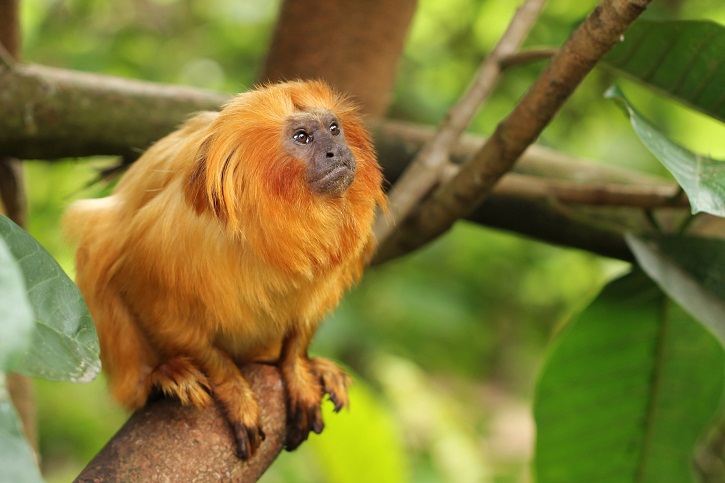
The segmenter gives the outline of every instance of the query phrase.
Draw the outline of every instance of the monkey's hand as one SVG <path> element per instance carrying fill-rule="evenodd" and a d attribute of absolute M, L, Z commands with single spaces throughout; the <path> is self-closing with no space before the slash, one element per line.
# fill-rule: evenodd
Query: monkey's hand
<path fill-rule="evenodd" d="M 321 406 L 323 395 L 328 394 L 335 407 L 336 413 L 349 404 L 347 389 L 351 379 L 344 371 L 329 360 L 319 358 L 309 359 L 302 355 L 294 363 L 281 365 L 281 370 L 288 393 L 287 410 L 288 426 L 285 447 L 288 451 L 293 450 L 306 440 L 310 431 L 320 434 L 324 428 L 321 412 Z"/>
<path fill-rule="evenodd" d="M 199 340 L 198 346 L 187 346 L 190 357 L 176 357 L 158 367 L 153 376 L 153 383 L 167 394 L 178 397 L 182 403 L 204 407 L 212 404 L 212 397 L 221 407 L 229 423 L 236 444 L 237 454 L 240 459 L 247 460 L 253 455 L 265 437 L 261 427 L 261 418 L 258 404 L 250 387 L 230 357 L 224 352 Z"/>
<path fill-rule="evenodd" d="M 324 428 L 320 407 L 322 401 L 323 391 L 321 384 L 311 370 L 309 358 L 302 356 L 284 362 L 279 366 L 287 392 L 287 435 L 284 448 L 291 451 L 297 448 L 308 436 L 310 431 L 320 434 Z"/>
<path fill-rule="evenodd" d="M 312 372 L 317 378 L 322 385 L 323 392 L 329 395 L 329 399 L 333 402 L 335 412 L 339 412 L 344 407 L 349 407 L 349 400 L 347 392 L 347 388 L 351 383 L 351 378 L 338 366 L 331 361 L 321 358 L 312 358 L 310 362 Z"/>

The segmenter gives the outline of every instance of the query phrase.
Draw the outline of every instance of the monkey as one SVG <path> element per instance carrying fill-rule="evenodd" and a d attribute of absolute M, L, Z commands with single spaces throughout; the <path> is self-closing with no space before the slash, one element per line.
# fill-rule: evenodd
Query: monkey
<path fill-rule="evenodd" d="M 348 405 L 349 376 L 330 360 L 308 357 L 308 347 L 322 319 L 338 304 L 344 292 L 359 280 L 376 247 L 372 226 L 377 207 L 386 208 L 382 171 L 356 105 L 321 81 L 292 81 L 258 87 L 234 97 L 218 112 L 201 112 L 184 123 L 180 128 L 153 144 L 126 172 L 108 197 L 75 201 L 68 207 L 63 223 L 76 248 L 76 280 L 95 323 L 101 346 L 101 358 L 112 396 L 130 411 L 143 406 L 154 392 L 176 398 L 183 404 L 206 408 L 215 402 L 222 408 L 232 430 L 239 458 L 250 459 L 264 438 L 258 403 L 238 367 L 255 361 L 277 364 L 286 390 L 288 427 L 285 448 L 292 451 L 307 438 L 310 431 L 320 434 L 324 426 L 319 407 L 326 393 L 337 411 Z"/>

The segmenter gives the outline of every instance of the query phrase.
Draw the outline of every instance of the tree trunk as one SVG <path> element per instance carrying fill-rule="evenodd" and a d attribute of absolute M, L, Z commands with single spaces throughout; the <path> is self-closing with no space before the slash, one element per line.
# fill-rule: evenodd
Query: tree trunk
<path fill-rule="evenodd" d="M 405 37 L 417 4 L 416 0 L 370 0 L 366 1 L 348 0 L 288 0 L 283 3 L 266 61 L 259 77 L 260 81 L 277 81 L 286 79 L 307 78 L 323 79 L 340 91 L 350 94 L 361 106 L 365 113 L 374 117 L 382 117 L 391 101 L 397 64 L 403 49 Z"/>

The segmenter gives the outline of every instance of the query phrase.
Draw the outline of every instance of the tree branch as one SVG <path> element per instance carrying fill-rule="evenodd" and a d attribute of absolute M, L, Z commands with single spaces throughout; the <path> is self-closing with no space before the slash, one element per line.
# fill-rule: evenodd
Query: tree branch
<path fill-rule="evenodd" d="M 15 73 L 0 72 L 0 84 L 14 95 L 2 106 L 10 115 L 0 117 L 0 152 L 12 145 L 18 157 L 49 159 L 64 157 L 106 154 L 134 157 L 139 153 L 132 146 L 147 146 L 172 130 L 192 111 L 200 109 L 213 109 L 226 100 L 227 96 L 189 88 L 127 80 L 106 76 L 38 66 L 19 65 Z M 520 223 L 512 216 L 494 212 L 516 202 L 517 209 L 527 206 L 536 213 L 550 212 L 549 200 L 523 201 L 506 197 L 503 201 L 484 205 L 468 217 L 475 221 L 543 240 L 584 249 L 608 256 L 613 255 L 601 247 L 602 234 L 581 220 L 553 212 L 546 216 L 554 224 L 550 227 L 534 223 Z M 575 158 L 540 146 L 531 146 L 515 168 L 516 172 L 541 178 L 614 184 L 637 184 L 649 186 L 664 182 L 633 171 Z M 394 183 L 421 148 L 433 138 L 435 130 L 429 127 L 394 121 L 382 121 L 371 124 L 377 150 L 388 181 Z M 79 100 L 86 104 L 94 98 L 103 98 L 101 103 L 104 107 L 133 105 L 139 109 L 127 111 L 118 107 L 112 135 L 103 134 L 99 140 L 94 116 L 87 116 L 73 103 Z M 480 149 L 486 139 L 464 134 L 450 152 L 452 162 L 460 164 Z M 47 114 L 34 117 L 33 129 L 26 129 L 16 117 L 21 116 L 26 104 L 34 107 L 28 108 Z M 30 83 L 36 85 L 26 92 L 14 83 Z M 52 86 L 60 98 L 55 97 L 41 86 Z M 560 234 L 577 232 L 577 236 L 568 241 Z M 625 249 L 615 251 L 617 257 L 628 257 Z M 66 108 L 64 102 L 73 114 L 67 119 L 63 114 Z M 613 241 L 618 235 L 609 233 Z"/>
<path fill-rule="evenodd" d="M 176 400 L 162 399 L 151 402 L 134 414 L 87 466 L 75 481 L 80 482 L 151 481 L 206 481 L 247 482 L 256 481 L 273 461 L 282 449 L 285 436 L 286 416 L 284 389 L 277 367 L 256 364 L 242 368 L 242 372 L 259 401 L 266 438 L 250 460 L 243 462 L 235 456 L 235 444 L 227 422 L 220 408 L 216 407 L 211 410 L 200 410 L 193 407 L 183 406 Z"/>
<path fill-rule="evenodd" d="M 666 185 L 626 185 L 601 182 L 576 182 L 538 178 L 533 176 L 517 174 L 512 172 L 503 177 L 493 188 L 492 193 L 497 195 L 531 200 L 554 201 L 561 203 L 595 206 L 633 207 L 643 209 L 671 207 L 689 208 L 689 202 L 683 191 L 676 184 Z"/>
<path fill-rule="evenodd" d="M 217 109 L 229 96 L 186 87 L 165 85 L 104 75 L 79 72 L 41 66 L 17 64 L 12 70 L 0 69 L 0 109 L 3 113 L 0 131 L 0 152 L 26 159 L 52 159 L 64 157 L 99 155 L 119 155 L 134 159 L 154 141 L 169 133 L 194 111 Z"/>
<path fill-rule="evenodd" d="M 395 224 L 406 219 L 417 206 L 421 199 L 428 194 L 438 181 L 449 162 L 451 150 L 469 124 L 482 104 L 492 92 L 502 72 L 500 60 L 516 52 L 536 20 L 546 0 L 527 0 L 516 12 L 507 29 L 491 53 L 482 65 L 468 90 L 451 110 L 441 124 L 436 135 L 418 154 L 404 173 L 392 188 L 389 195 L 390 203 L 390 217 L 378 217 L 374 228 L 375 234 L 380 243 L 384 244 L 394 230 Z"/>
<path fill-rule="evenodd" d="M 439 188 L 424 202 L 410 219 L 401 225 L 393 237 L 383 240 L 377 258 L 381 260 L 387 260 L 411 251 L 443 233 L 458 219 L 465 217 L 475 209 L 490 192 L 494 184 L 511 168 L 522 153 L 539 135 L 582 80 L 608 50 L 621 39 L 621 35 L 649 4 L 651 0 L 603 0 L 594 11 L 575 31 L 559 52 L 553 57 L 547 68 L 507 118 L 503 120 L 482 148 L 458 174 L 454 179 Z"/>
<path fill-rule="evenodd" d="M 515 53 L 511 55 L 504 57 L 500 60 L 501 69 L 507 69 L 516 66 L 549 59 L 555 55 L 559 50 L 555 48 L 551 48 L 543 47 L 541 48 L 531 49 Z"/>

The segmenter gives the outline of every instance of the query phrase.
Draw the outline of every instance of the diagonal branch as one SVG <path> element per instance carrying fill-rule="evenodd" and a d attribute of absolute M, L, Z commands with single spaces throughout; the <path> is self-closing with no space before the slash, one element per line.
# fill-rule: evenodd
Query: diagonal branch
<path fill-rule="evenodd" d="M 482 65 L 469 89 L 451 110 L 440 126 L 437 134 L 419 153 L 392 189 L 390 193 L 390 217 L 378 217 L 375 228 L 376 238 L 382 243 L 392 234 L 396 223 L 406 219 L 423 197 L 427 195 L 439 180 L 441 174 L 449 162 L 450 152 L 475 115 L 480 106 L 489 96 L 496 85 L 502 71 L 501 60 L 509 56 L 517 51 L 536 20 L 546 0 L 527 0 L 517 11 L 507 29 L 494 49 Z"/>
<path fill-rule="evenodd" d="M 619 41 L 624 31 L 646 8 L 652 0 L 603 0 L 574 32 L 562 48 L 552 59 L 548 67 L 508 117 L 502 121 L 483 147 L 451 181 L 437 189 L 401 227 L 392 237 L 382 242 L 378 256 L 379 261 L 390 259 L 413 250 L 443 233 L 458 219 L 468 215 L 485 199 L 494 185 L 513 165 L 526 148 L 536 139 L 587 74 L 611 47 Z"/>
<path fill-rule="evenodd" d="M 220 408 L 216 407 L 209 410 L 202 410 L 182 405 L 176 400 L 162 399 L 150 403 L 135 413 L 77 477 L 76 482 L 131 481 L 256 481 L 274 460 L 282 449 L 285 436 L 286 413 L 284 391 L 278 370 L 272 366 L 256 364 L 243 367 L 242 372 L 251 385 L 254 392 L 264 403 L 259 405 L 262 412 L 262 423 L 267 436 L 253 457 L 244 463 L 235 456 L 235 444 L 227 422 Z"/>

